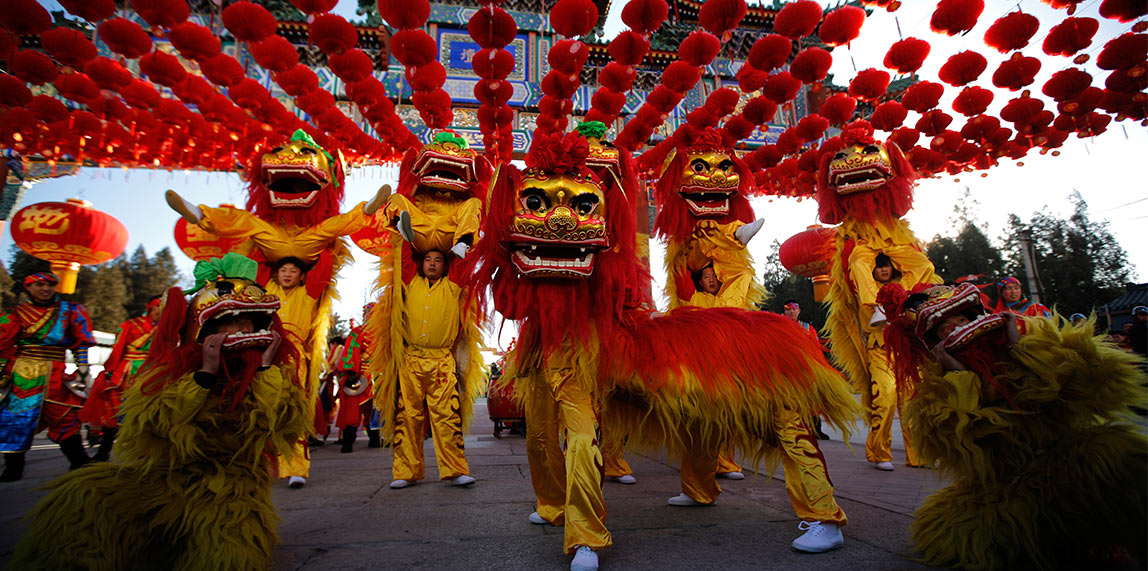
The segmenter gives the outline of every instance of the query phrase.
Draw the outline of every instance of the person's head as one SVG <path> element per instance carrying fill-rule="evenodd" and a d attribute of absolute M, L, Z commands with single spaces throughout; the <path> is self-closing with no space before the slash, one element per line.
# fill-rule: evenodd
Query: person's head
<path fill-rule="evenodd" d="M 1086 320 L 1088 318 L 1084 314 L 1080 313 L 1074 313 L 1069 318 L 1071 323 L 1076 324 L 1080 323 Z"/>
<path fill-rule="evenodd" d="M 717 294 L 720 289 L 720 283 L 712 266 L 707 266 L 700 271 L 699 278 L 699 288 L 702 292 L 710 294 Z"/>
<path fill-rule="evenodd" d="M 800 307 L 797 301 L 793 299 L 787 299 L 783 308 L 783 314 L 790 319 L 794 321 L 798 321 L 800 314 Z"/>
<path fill-rule="evenodd" d="M 145 314 L 148 319 L 153 322 L 157 322 L 162 312 L 162 295 L 156 295 L 149 299 L 149 301 L 146 307 Z"/>
<path fill-rule="evenodd" d="M 1134 320 L 1143 321 L 1148 321 L 1148 306 L 1135 306 L 1132 311 L 1132 315 Z"/>
<path fill-rule="evenodd" d="M 329 339 L 328 344 L 329 348 L 333 348 L 338 347 L 343 345 L 345 341 L 344 337 L 340 336 L 334 336 Z"/>
<path fill-rule="evenodd" d="M 1116 344 L 1124 344 L 1127 340 L 1127 336 L 1124 331 L 1116 330 L 1111 330 L 1108 334 L 1109 339 Z"/>
<path fill-rule="evenodd" d="M 436 250 L 430 250 L 424 254 L 422 262 L 422 273 L 425 278 L 431 281 L 436 281 L 444 275 L 446 270 L 446 261 L 443 253 Z"/>
<path fill-rule="evenodd" d="M 34 302 L 46 303 L 52 300 L 56 294 L 59 281 L 58 276 L 51 272 L 40 272 L 26 277 L 23 282 L 25 291 Z"/>
<path fill-rule="evenodd" d="M 970 319 L 966 316 L 961 314 L 957 314 L 946 317 L 937 327 L 937 335 L 938 339 L 943 340 L 947 339 L 952 332 L 959 327 L 970 323 Z"/>
<path fill-rule="evenodd" d="M 998 282 L 998 288 L 1001 298 L 1008 303 L 1014 303 L 1018 301 L 1022 298 L 1022 292 L 1019 280 L 1013 277 L 1007 277 Z"/>
<path fill-rule="evenodd" d="M 900 273 L 895 268 L 890 258 L 886 255 L 882 253 L 877 255 L 872 274 L 873 279 L 881 284 L 886 284 L 900 277 Z"/>
<path fill-rule="evenodd" d="M 1122 327 L 1122 331 L 1126 334 L 1130 332 L 1133 327 L 1133 322 L 1125 322 Z"/>
<path fill-rule="evenodd" d="M 287 257 L 279 260 L 273 265 L 274 272 L 273 277 L 277 284 L 285 290 L 289 290 L 300 285 L 304 282 L 305 277 L 308 267 L 302 260 L 294 257 Z"/>

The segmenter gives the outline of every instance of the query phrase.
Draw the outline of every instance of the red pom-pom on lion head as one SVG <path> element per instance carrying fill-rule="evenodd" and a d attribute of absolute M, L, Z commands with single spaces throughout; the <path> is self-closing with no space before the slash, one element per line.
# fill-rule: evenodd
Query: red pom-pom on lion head
<path fill-rule="evenodd" d="M 684 239 L 692 233 L 697 221 L 701 219 L 712 219 L 722 224 L 737 221 L 748 223 L 753 221 L 754 215 L 748 199 L 754 188 L 754 177 L 745 162 L 737 156 L 718 129 L 705 128 L 688 141 L 683 137 L 679 140 L 676 152 L 669 161 L 655 188 L 655 196 L 659 209 L 653 230 L 657 236 Z M 694 134 L 687 129 L 686 135 Z"/>
<path fill-rule="evenodd" d="M 840 136 L 843 146 L 838 150 L 828 149 L 820 158 L 817 197 L 820 219 L 827 224 L 838 224 L 847 218 L 869 223 L 900 218 L 912 207 L 912 191 L 916 173 L 895 142 L 882 143 L 873 138 L 873 128 L 867 121 L 856 121 L 846 126 Z"/>

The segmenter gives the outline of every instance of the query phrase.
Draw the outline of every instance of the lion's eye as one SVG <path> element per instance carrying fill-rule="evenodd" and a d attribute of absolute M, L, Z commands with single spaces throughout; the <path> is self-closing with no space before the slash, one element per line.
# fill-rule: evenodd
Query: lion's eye
<path fill-rule="evenodd" d="M 301 154 L 309 155 L 313 155 L 317 154 L 317 151 L 313 149 L 307 147 L 303 147 L 299 150 Z"/>
<path fill-rule="evenodd" d="M 225 281 L 221 281 L 216 283 L 216 289 L 220 295 L 224 295 L 232 293 L 234 290 L 234 284 L 230 282 Z"/>
<path fill-rule="evenodd" d="M 533 210 L 539 210 L 542 206 L 543 203 L 540 197 L 536 196 L 530 196 L 526 198 L 526 205 L 528 209 Z"/>
<path fill-rule="evenodd" d="M 708 169 L 708 164 L 703 161 L 694 161 L 691 165 L 691 169 L 696 173 L 700 174 L 706 172 Z"/>
<path fill-rule="evenodd" d="M 875 145 L 868 145 L 862 150 L 866 154 L 874 154 L 880 152 L 880 148 Z"/>
<path fill-rule="evenodd" d="M 837 152 L 834 156 L 834 160 L 838 160 L 845 159 L 848 155 L 844 152 Z"/>
<path fill-rule="evenodd" d="M 593 212 L 599 201 L 598 197 L 592 194 L 578 197 L 574 202 L 574 207 L 580 216 L 586 216 Z"/>
<path fill-rule="evenodd" d="M 276 154 L 282 151 L 284 147 L 280 146 L 277 146 L 270 150 L 270 154 Z"/>
<path fill-rule="evenodd" d="M 732 161 L 727 160 L 719 164 L 719 168 L 724 171 L 728 173 L 733 169 L 734 165 Z"/>

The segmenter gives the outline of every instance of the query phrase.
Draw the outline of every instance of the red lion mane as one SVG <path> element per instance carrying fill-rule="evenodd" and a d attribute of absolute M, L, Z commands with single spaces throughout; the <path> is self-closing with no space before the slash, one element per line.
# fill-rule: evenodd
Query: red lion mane
<path fill-rule="evenodd" d="M 898 174 L 881 187 L 875 190 L 840 196 L 828 182 L 828 165 L 838 148 L 827 148 L 820 157 L 816 198 L 820 220 L 827 224 L 838 224 L 848 218 L 872 224 L 880 220 L 886 221 L 903 217 L 913 206 L 913 188 L 917 173 L 898 146 L 890 141 L 885 144 L 893 166 Z M 857 121 L 845 127 L 841 136 L 842 143 L 847 146 L 874 143 L 872 127 L 866 121 Z"/>

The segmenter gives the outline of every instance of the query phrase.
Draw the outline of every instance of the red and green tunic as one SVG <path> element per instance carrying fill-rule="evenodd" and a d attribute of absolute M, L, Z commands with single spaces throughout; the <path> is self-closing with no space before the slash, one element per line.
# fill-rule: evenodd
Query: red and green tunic
<path fill-rule="evenodd" d="M 341 383 L 350 378 L 357 377 L 367 385 L 366 390 L 356 396 L 348 396 L 340 389 L 337 396 L 341 402 L 335 421 L 338 428 L 359 427 L 365 415 L 368 419 L 371 412 L 372 389 L 369 372 L 369 359 L 371 343 L 364 326 L 360 325 L 353 329 L 346 341 L 342 356 L 336 363 L 335 370 Z"/>
<path fill-rule="evenodd" d="M 28 450 L 37 431 L 46 425 L 55 441 L 73 435 L 79 428 L 76 412 L 83 404 L 83 399 L 65 387 L 65 352 L 71 349 L 77 365 L 87 365 L 87 348 L 95 344 L 86 310 L 80 305 L 64 301 L 58 301 L 47 306 L 26 302 L 0 315 L 0 383 L 11 383 L 11 391 L 0 405 L 0 452 L 18 452 Z"/>

